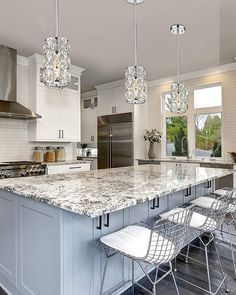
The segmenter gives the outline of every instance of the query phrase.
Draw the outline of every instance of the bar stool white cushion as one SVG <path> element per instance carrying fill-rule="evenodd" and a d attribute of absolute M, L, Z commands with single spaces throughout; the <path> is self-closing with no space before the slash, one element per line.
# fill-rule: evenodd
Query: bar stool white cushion
<path fill-rule="evenodd" d="M 215 220 L 199 213 L 193 211 L 192 217 L 190 222 L 189 227 L 192 228 L 199 230 L 207 230 L 207 227 L 212 228 L 216 227 L 217 224 Z M 164 213 L 160 215 L 163 218 L 168 218 L 168 215 L 172 215 L 172 214 L 177 212 L 177 210 L 184 210 L 181 208 L 175 208 L 171 210 Z"/>
<path fill-rule="evenodd" d="M 219 195 L 221 196 L 225 196 L 227 193 L 232 192 L 232 196 L 231 197 L 232 199 L 236 199 L 236 191 L 235 189 L 231 189 L 223 188 L 224 189 L 219 189 L 214 192 L 214 193 Z"/>
<path fill-rule="evenodd" d="M 208 209 L 211 208 L 212 205 L 215 201 L 215 199 L 210 197 L 205 196 L 203 196 L 191 201 L 191 203 L 196 205 L 197 206 Z M 232 203 L 230 203 L 228 209 L 227 208 L 227 213 L 232 213 L 236 212 L 236 203 L 234 202 Z M 214 207 L 215 207 L 214 209 L 218 210 L 221 201 L 220 200 L 216 202 Z"/>
<path fill-rule="evenodd" d="M 215 191 L 214 192 L 214 193 L 220 195 L 221 196 L 225 196 L 229 191 L 225 189 L 219 189 Z"/>
<path fill-rule="evenodd" d="M 125 228 L 115 232 L 102 237 L 100 239 L 102 243 L 113 249 L 121 252 L 126 255 L 138 258 L 144 258 L 147 254 L 149 246 L 151 231 L 150 229 L 140 226 L 136 225 L 132 225 Z M 159 239 L 161 246 L 158 246 L 159 242 L 151 259 L 149 257 L 148 261 L 151 263 L 158 263 L 159 262 L 164 263 L 170 261 L 173 255 L 175 247 L 173 243 L 154 232 L 153 233 L 153 238 Z M 159 257 L 160 261 L 157 261 Z"/>
<path fill-rule="evenodd" d="M 195 205 L 203 208 L 207 208 L 207 209 L 211 208 L 214 203 L 214 209 L 219 209 L 221 202 L 220 200 L 217 201 L 216 199 L 205 196 L 201 196 L 194 200 L 189 203 L 195 204 Z"/>

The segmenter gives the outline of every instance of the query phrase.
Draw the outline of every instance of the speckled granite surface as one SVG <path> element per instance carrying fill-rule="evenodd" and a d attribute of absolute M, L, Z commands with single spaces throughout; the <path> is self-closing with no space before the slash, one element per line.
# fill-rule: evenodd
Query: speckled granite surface
<path fill-rule="evenodd" d="M 70 174 L 50 175 L 24 178 L 6 179 L 0 180 L 0 188 L 17 194 L 27 198 L 30 198 L 42 202 L 73 212 L 91 217 L 95 217 L 123 209 L 142 202 L 177 191 L 185 189 L 190 185 L 194 185 L 199 184 L 211 179 L 221 177 L 232 173 L 232 170 L 203 168 L 197 167 L 168 167 L 163 163 L 160 165 L 149 165 L 109 169 Z"/>

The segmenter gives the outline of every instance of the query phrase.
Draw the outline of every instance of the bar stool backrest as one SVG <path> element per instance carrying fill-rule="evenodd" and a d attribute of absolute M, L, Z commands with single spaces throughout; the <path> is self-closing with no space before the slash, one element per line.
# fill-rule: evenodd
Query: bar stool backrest
<path fill-rule="evenodd" d="M 207 217 L 206 218 L 204 223 L 201 227 L 200 230 L 203 232 L 212 232 L 218 228 L 223 222 L 229 206 L 231 200 L 232 192 L 228 192 L 228 193 L 224 195 L 219 198 L 215 199 L 210 208 L 206 209 L 207 208 L 202 208 L 196 207 L 198 213 L 202 214 Z"/>
<path fill-rule="evenodd" d="M 172 260 L 172 259 L 176 257 L 182 248 L 185 239 L 185 235 L 189 225 L 191 218 L 192 214 L 192 210 L 191 210 L 193 206 L 190 206 L 186 208 L 180 208 L 176 212 L 161 219 L 156 222 L 153 227 L 150 238 L 148 251 L 146 256 L 143 260 L 151 263 L 155 263 L 162 264 Z"/>

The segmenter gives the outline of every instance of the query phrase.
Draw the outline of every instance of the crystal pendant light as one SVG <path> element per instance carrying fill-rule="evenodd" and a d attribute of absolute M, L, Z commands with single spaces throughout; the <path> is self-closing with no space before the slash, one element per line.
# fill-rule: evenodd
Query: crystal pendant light
<path fill-rule="evenodd" d="M 70 47 L 69 40 L 65 38 L 59 36 L 59 0 L 54 0 L 55 5 L 54 10 L 55 8 L 55 37 L 50 37 L 46 39 L 43 48 L 44 55 L 43 68 L 43 78 L 44 84 L 51 87 L 55 87 L 62 88 L 66 86 L 70 83 L 71 79 L 70 66 L 71 66 L 70 53 Z"/>
<path fill-rule="evenodd" d="M 125 96 L 127 103 L 134 104 L 140 104 L 144 103 L 147 97 L 147 96 L 146 73 L 145 68 L 142 67 L 137 65 L 137 55 L 138 50 L 137 45 L 137 8 L 137 4 L 141 4 L 144 0 L 128 0 L 126 1 L 134 5 L 134 45 L 135 49 L 134 60 L 134 66 L 131 66 L 126 69 L 125 76 Z"/>
<path fill-rule="evenodd" d="M 180 39 L 180 35 L 184 34 L 186 30 L 185 26 L 178 24 L 176 24 L 171 26 L 170 30 L 172 34 L 176 35 L 177 49 L 177 82 L 171 85 L 171 91 L 170 95 L 167 99 L 166 105 L 170 112 L 177 114 L 185 113 L 188 109 L 188 92 L 183 84 L 180 83 Z"/>

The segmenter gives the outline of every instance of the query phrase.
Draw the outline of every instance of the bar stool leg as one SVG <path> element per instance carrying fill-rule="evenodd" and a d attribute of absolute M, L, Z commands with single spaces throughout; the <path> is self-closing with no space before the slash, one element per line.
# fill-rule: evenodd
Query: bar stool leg
<path fill-rule="evenodd" d="M 220 268 L 223 279 L 224 278 L 224 274 L 222 265 L 220 257 L 218 251 L 215 241 L 213 239 L 213 242 L 217 256 L 219 263 Z M 225 290 L 228 294 L 230 292 L 227 286 L 226 281 L 227 280 L 224 280 Z"/>
<path fill-rule="evenodd" d="M 134 261 L 132 258 L 132 295 L 135 295 L 135 291 L 134 280 Z"/>
<path fill-rule="evenodd" d="M 175 257 L 174 262 L 174 270 L 173 268 L 174 272 L 177 272 L 177 257 Z"/>
<path fill-rule="evenodd" d="M 185 261 L 186 265 L 188 262 L 189 252 L 190 248 L 190 244 L 188 244 L 186 256 Z"/>
<path fill-rule="evenodd" d="M 170 267 L 171 269 L 171 273 L 174 284 L 175 285 L 176 293 L 179 295 L 179 292 L 176 281 L 173 271 L 171 262 L 169 262 Z"/>
<path fill-rule="evenodd" d="M 109 258 L 107 257 L 106 256 L 104 268 L 103 272 L 101 285 L 100 294 L 100 295 L 104 294 L 101 292 L 103 292 L 103 288 L 105 279 L 105 275 L 108 261 Z"/>
<path fill-rule="evenodd" d="M 227 223 L 227 230 L 230 237 L 230 243 L 232 258 L 234 270 L 235 276 L 235 281 L 236 279 L 236 270 L 235 259 L 233 246 L 232 239 L 231 231 L 229 226 Z"/>
<path fill-rule="evenodd" d="M 210 294 L 212 294 L 211 283 L 210 272 L 209 267 L 208 252 L 207 246 L 203 246 L 205 247 L 205 256 L 206 262 L 207 272 L 208 280 L 209 290 Z"/>

